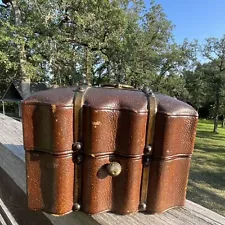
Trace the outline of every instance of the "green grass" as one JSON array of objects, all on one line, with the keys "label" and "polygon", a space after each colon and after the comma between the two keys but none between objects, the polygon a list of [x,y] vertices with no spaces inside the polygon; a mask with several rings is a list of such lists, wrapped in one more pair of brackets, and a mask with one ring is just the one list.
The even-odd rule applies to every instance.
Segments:
[{"label": "green grass", "polygon": [[213,122],[205,120],[200,120],[198,124],[196,141],[194,154],[193,155],[188,186],[187,198],[192,201],[197,203],[218,213],[225,216],[225,128],[220,128],[219,124],[218,134],[212,133],[213,127]]}]

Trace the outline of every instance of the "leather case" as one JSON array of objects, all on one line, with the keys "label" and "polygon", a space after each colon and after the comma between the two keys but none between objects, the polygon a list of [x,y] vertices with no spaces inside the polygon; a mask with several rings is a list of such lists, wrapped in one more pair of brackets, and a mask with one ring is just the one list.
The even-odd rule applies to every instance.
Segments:
[{"label": "leather case", "polygon": [[115,88],[80,87],[60,88],[39,92],[31,96],[23,102],[23,123],[24,145],[26,153],[27,185],[28,203],[29,209],[40,210],[53,214],[62,215],[74,210],[81,210],[89,214],[93,214],[105,211],[110,211],[120,214],[126,214],[138,211],[145,211],[149,213],[159,213],[176,206],[183,206],[185,202],[186,192],[190,163],[194,145],[197,120],[198,114],[191,106],[176,99],[159,94],[153,94],[140,91]]}]

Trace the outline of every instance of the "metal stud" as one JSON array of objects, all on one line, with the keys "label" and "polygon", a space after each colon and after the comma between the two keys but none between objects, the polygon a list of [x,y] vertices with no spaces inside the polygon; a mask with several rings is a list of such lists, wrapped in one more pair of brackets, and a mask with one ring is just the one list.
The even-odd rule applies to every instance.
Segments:
[{"label": "metal stud", "polygon": [[79,203],[75,203],[73,208],[74,208],[75,211],[79,211],[81,207]]},{"label": "metal stud", "polygon": [[143,162],[144,166],[149,166],[150,164],[150,157],[148,156],[144,156]]},{"label": "metal stud", "polygon": [[82,162],[83,158],[81,155],[78,155],[76,158],[76,163],[79,164]]},{"label": "metal stud", "polygon": [[152,152],[152,146],[150,145],[148,145],[145,150],[145,151],[147,154],[151,154]]},{"label": "metal stud", "polygon": [[73,150],[78,151],[82,149],[82,143],[78,142],[77,142],[73,144]]},{"label": "metal stud", "polygon": [[112,162],[108,164],[106,168],[108,173],[108,175],[112,176],[113,177],[118,176],[121,172],[122,168],[120,164],[117,162]]},{"label": "metal stud", "polygon": [[139,210],[142,211],[146,211],[146,203],[140,203],[139,206]]}]

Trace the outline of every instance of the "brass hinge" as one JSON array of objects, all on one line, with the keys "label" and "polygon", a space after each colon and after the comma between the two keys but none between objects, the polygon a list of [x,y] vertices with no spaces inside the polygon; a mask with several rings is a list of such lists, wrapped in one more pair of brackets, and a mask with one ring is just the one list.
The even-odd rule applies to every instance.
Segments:
[{"label": "brass hinge", "polygon": [[147,94],[148,98],[148,118],[147,125],[146,142],[145,149],[143,157],[143,162],[142,179],[141,188],[140,199],[140,203],[139,210],[144,211],[146,210],[146,205],[148,189],[149,178],[150,170],[150,164],[152,151],[152,147],[154,135],[155,120],[157,111],[157,101],[153,93],[152,92],[149,94]]},{"label": "brass hinge", "polygon": [[82,142],[82,111],[84,102],[84,98],[85,94],[89,87],[87,86],[80,86],[76,92],[74,98],[74,143],[72,147],[74,153],[73,157],[74,163],[74,210],[80,210],[81,206],[80,207],[81,198],[81,194],[82,174],[82,168],[81,166],[83,154],[82,156],[82,147],[83,149]]}]

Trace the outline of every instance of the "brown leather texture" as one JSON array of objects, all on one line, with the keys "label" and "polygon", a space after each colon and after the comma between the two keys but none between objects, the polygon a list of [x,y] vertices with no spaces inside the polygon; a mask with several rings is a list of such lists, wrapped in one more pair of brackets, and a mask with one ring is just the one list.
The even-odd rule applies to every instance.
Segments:
[{"label": "brown leather texture", "polygon": [[[121,214],[126,214],[138,211],[140,193],[142,161],[140,157],[133,158],[129,158],[117,155],[112,155],[110,156],[101,156],[96,158],[89,156],[84,157],[83,167],[82,204],[82,210],[88,213],[93,214],[104,211],[112,211]],[[109,176],[106,169],[106,165],[111,162],[117,162],[121,164],[122,170],[119,176],[113,177]]]},{"label": "brown leather texture", "polygon": [[23,125],[24,148],[28,151],[33,150],[52,153],[65,154],[65,151],[72,152],[73,134],[73,100],[75,92],[77,88],[58,88],[60,89],[55,89],[44,91],[39,92],[33,95],[24,101],[22,107],[22,117],[24,122]]},{"label": "brown leather texture", "polygon": [[85,97],[85,105],[90,107],[91,108],[100,110],[123,110],[130,111],[138,113],[147,113],[147,101],[146,96],[143,92],[135,90],[118,89],[112,88],[90,88],[86,94]]},{"label": "brown leather texture", "polygon": [[190,165],[191,158],[194,148],[198,115],[196,111],[189,105],[174,98],[156,93],[156,97],[158,101],[158,110],[156,116],[154,136],[151,159],[147,199],[147,212],[152,213],[160,213],[174,207],[180,206],[184,206]]},{"label": "brown leather texture", "polygon": [[74,167],[73,159],[72,158],[72,154],[60,155],[58,156],[42,152],[30,151],[26,151],[26,158],[27,186],[28,202],[28,208],[35,210],[42,210],[49,213],[62,215],[67,213],[71,211],[73,206]]},{"label": "brown leather texture", "polygon": [[78,90],[78,87],[69,87],[65,88],[61,88],[51,89],[43,91],[40,91],[37,93],[32,94],[32,95],[23,101],[23,105],[55,105],[64,107],[67,106],[73,106],[73,101],[75,92]]},{"label": "brown leather texture", "polygon": [[196,110],[194,110],[194,108],[188,104],[177,99],[172,97],[161,94],[155,94],[156,97],[158,101],[158,110],[157,110],[159,114],[164,114],[170,116],[185,116],[194,117],[198,117],[198,114]]},{"label": "brown leather texture", "polygon": [[65,151],[72,152],[73,136],[73,107],[64,107],[54,106],[54,110],[52,105],[23,105],[23,118],[26,118],[26,123],[23,123],[24,137],[24,146],[26,150],[33,150],[52,153],[60,153],[64,154]]},{"label": "brown leather texture", "polygon": [[150,165],[150,171],[148,191],[147,206],[147,212],[152,213],[160,213],[174,207],[180,206],[184,206],[186,197],[186,191],[189,171],[190,163],[191,158],[187,157],[179,157],[172,160],[153,160]]},{"label": "brown leather texture", "polygon": [[[111,88],[89,88],[84,95],[84,104],[82,108],[82,138],[81,142],[82,148],[77,154],[72,147],[74,140],[74,110],[73,106],[74,96],[78,87],[55,89],[37,93],[27,99],[23,103],[23,123],[24,145],[26,152],[28,203],[30,208],[60,215],[72,211],[74,202],[73,198],[78,182],[73,174],[78,172],[76,168],[81,168],[79,182],[81,184],[79,202],[82,211],[93,214],[105,211],[110,211],[120,214],[126,214],[138,211],[140,201],[143,165],[145,161],[145,149],[148,118],[148,96],[143,92],[135,90],[127,90]],[[148,184],[146,208],[148,213],[162,212],[170,208],[183,205],[185,199],[190,162],[195,140],[197,120],[197,113],[191,106],[176,99],[156,93],[158,108],[156,116],[152,152],[149,165],[150,172],[145,183]],[[107,167],[112,161],[120,164],[121,172],[118,176],[114,177],[109,174]],[[77,155],[81,156],[79,167],[78,164]]]},{"label": "brown leather texture", "polygon": [[157,113],[155,124],[157,124],[155,127],[154,136],[152,158],[160,158],[162,159],[168,157],[173,157],[171,158],[178,157],[184,155],[191,155],[193,151],[195,138],[196,135],[197,117],[183,116],[170,116],[163,114]]},{"label": "brown leather texture", "polygon": [[[146,134],[147,116],[148,116],[146,95],[142,92],[138,91],[122,90],[107,88],[92,88],[86,92],[83,110],[83,129],[84,139],[83,143],[84,147],[83,177],[82,210],[92,214],[104,211],[112,211],[121,214],[126,214],[134,212],[138,210],[140,193],[142,166],[142,155],[144,151]],[[111,162],[116,162],[120,163],[122,170],[120,175],[116,177],[112,177],[107,174],[106,166]]]},{"label": "brown leather texture", "polygon": [[84,105],[83,111],[84,119],[84,125],[83,129],[84,137],[84,150],[85,154],[102,155],[100,154],[117,153],[123,155],[129,156],[142,155],[144,150],[145,144],[146,129],[147,117],[147,113],[137,113],[130,111],[110,110],[94,109],[89,106]]}]

